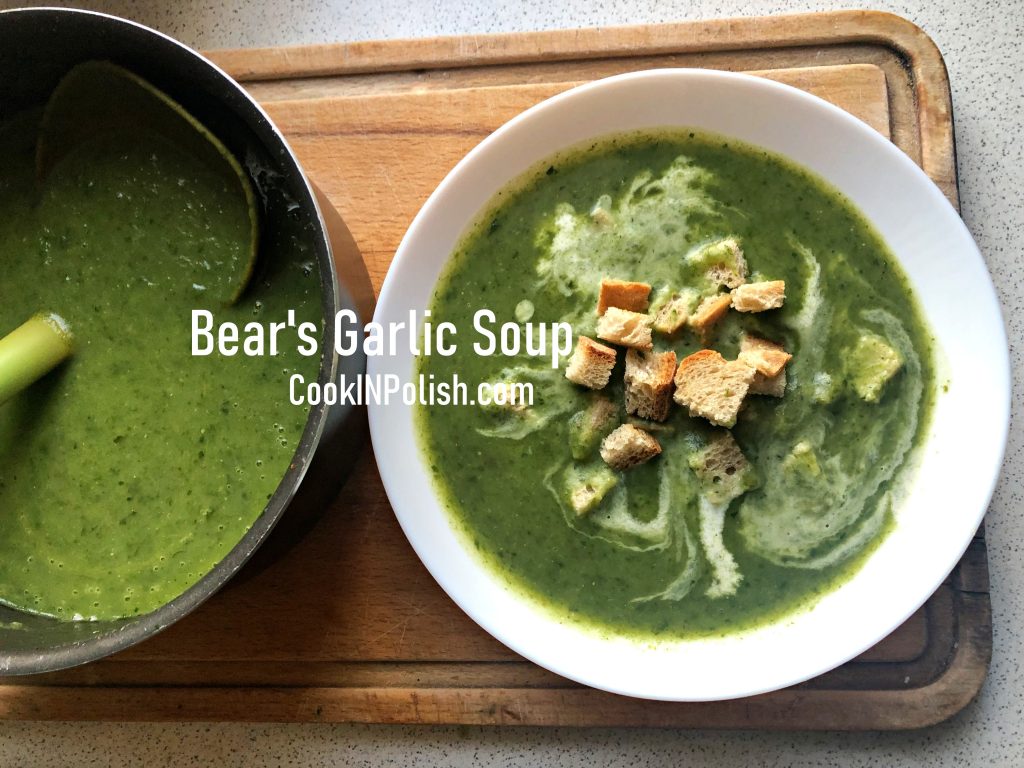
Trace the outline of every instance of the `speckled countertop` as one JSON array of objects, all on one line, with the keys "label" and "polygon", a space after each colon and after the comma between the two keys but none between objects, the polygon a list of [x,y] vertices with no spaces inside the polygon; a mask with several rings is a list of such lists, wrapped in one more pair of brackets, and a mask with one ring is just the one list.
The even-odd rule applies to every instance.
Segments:
[{"label": "speckled countertop", "polygon": [[[334,725],[140,724],[0,724],[0,766],[198,765],[463,766],[732,766],[1024,766],[1024,581],[1022,485],[1024,481],[1024,436],[1017,424],[1022,410],[1017,396],[1003,476],[987,518],[995,634],[990,676],[978,700],[947,724],[912,733],[850,734],[406,727]],[[201,48],[253,46],[638,23],[849,8],[843,1],[763,0],[629,0],[625,2],[469,0],[329,0],[323,2],[218,0],[166,1],[99,0],[75,4],[133,18]],[[876,0],[870,5],[908,17],[931,34],[944,54],[952,82],[963,212],[994,276],[1008,326],[1016,392],[1024,383],[1024,361],[1019,341],[1024,325],[1020,312],[1024,303],[1024,118],[1024,4],[1019,0]],[[0,0],[0,9],[25,4]]]}]

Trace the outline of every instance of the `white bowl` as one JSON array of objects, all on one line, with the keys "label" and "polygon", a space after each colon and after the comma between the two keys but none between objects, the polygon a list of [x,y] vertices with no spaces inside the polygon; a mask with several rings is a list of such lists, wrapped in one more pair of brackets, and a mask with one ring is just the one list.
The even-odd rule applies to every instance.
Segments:
[{"label": "white bowl", "polygon": [[[938,396],[919,468],[896,515],[895,527],[856,575],[809,609],[776,623],[726,638],[648,642],[605,636],[559,618],[513,589],[466,547],[439,501],[419,448],[411,405],[370,405],[369,420],[377,461],[386,491],[409,541],[434,578],[471,618],[511,649],[551,671],[591,686],[641,698],[688,701],[734,698],[782,688],[819,675],[851,659],[885,637],[924,603],[958,562],[980,524],[998,477],[1007,435],[1010,385],[1007,341],[995,293],[983,261],[966,227],[939,190],[905,154],[864,123],[826,102],[791,87],[755,77],[712,71],[673,69],[632,73],[584,85],[544,101],[508,122],[468,154],[440,184],[415,219],[400,246],[382,288],[374,320],[385,323],[407,320],[409,310],[427,308],[438,277],[456,244],[484,205],[509,181],[554,152],[604,134],[652,127],[689,126],[734,137],[782,154],[819,174],[849,197],[881,233],[905,269],[946,360],[950,391]],[[397,374],[408,381],[415,361],[408,353],[369,359],[368,375]]]}]

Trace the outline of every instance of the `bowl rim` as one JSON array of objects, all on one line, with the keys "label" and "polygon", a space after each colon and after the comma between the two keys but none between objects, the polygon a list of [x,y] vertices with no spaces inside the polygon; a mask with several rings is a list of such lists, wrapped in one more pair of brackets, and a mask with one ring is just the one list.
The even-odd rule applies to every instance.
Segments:
[{"label": "bowl rim", "polygon": [[[242,567],[265,541],[297,493],[325,429],[332,408],[322,403],[311,407],[289,466],[268,501],[247,531],[213,569],[178,596],[147,614],[104,623],[115,625],[112,629],[71,641],[50,646],[46,650],[11,651],[0,648],[0,677],[58,671],[94,661],[130,647],[162,631],[193,611],[222,588]],[[302,207],[308,206],[315,229],[311,236],[318,265],[322,311],[324,326],[321,339],[322,351],[317,380],[321,385],[335,378],[340,363],[334,342],[334,316],[343,301],[326,224],[316,192],[288,141],[261,105],[223,69],[191,47],[161,32],[134,21],[102,12],[74,8],[36,7],[0,10],[0,24],[11,18],[79,18],[147,37],[173,49],[173,56],[180,60],[190,59],[213,74],[223,92],[210,95],[223,104],[230,98],[239,99],[250,114],[241,117],[251,129],[260,120],[277,142],[273,149],[277,162],[294,173],[296,187],[302,191]]]},{"label": "bowl rim", "polygon": [[[415,252],[429,221],[436,216],[453,186],[486,154],[499,148],[509,134],[526,129],[537,117],[549,111],[572,108],[572,103],[598,90],[649,80],[709,78],[724,87],[740,83],[819,111],[872,144],[916,184],[923,187],[924,205],[941,209],[942,215],[965,242],[966,253],[983,289],[980,301],[995,313],[986,319],[999,321],[986,328],[995,335],[993,344],[1003,352],[990,368],[994,398],[989,411],[996,423],[989,455],[992,460],[983,476],[972,478],[979,499],[984,499],[959,526],[972,532],[959,540],[956,555],[940,575],[936,570],[928,591],[923,591],[869,641],[846,647],[826,663],[787,678],[721,689],[717,694],[696,696],[664,690],[650,691],[602,681],[600,671],[585,672],[566,659],[551,659],[493,614],[487,614],[469,599],[467,587],[453,582],[430,550],[430,542],[413,530],[418,516],[435,513],[423,508],[432,502],[451,529],[455,527],[437,487],[424,466],[424,455],[417,439],[415,468],[400,466],[387,458],[396,436],[389,434],[398,417],[389,419],[384,410],[395,406],[369,402],[369,423],[374,450],[383,485],[405,535],[427,569],[454,602],[482,628],[517,653],[555,673],[593,687],[625,695],[672,701],[703,701],[736,698],[775,690],[815,677],[854,658],[901,624],[931,596],[962,556],[982,520],[998,480],[1004,456],[1009,425],[1010,387],[1009,359],[1005,328],[992,280],[964,222],[936,185],[902,150],[865,123],[835,105],[786,84],[740,73],[681,68],[642,70],[589,82],[548,98],[513,117],[466,154],[434,190],[412,222],[395,255],[382,286],[373,319],[385,323],[393,305],[401,301],[401,280],[421,255]],[[432,495],[405,508],[401,490],[411,471],[424,473]],[[398,364],[372,357],[368,361],[368,377],[398,369]],[[492,201],[484,199],[475,211],[458,217],[463,223],[459,239]],[[493,568],[470,553],[481,575],[500,581]],[[500,180],[502,189],[526,169],[522,168]],[[551,156],[575,142],[547,148],[544,155]],[[794,157],[789,160],[819,176],[823,175]],[[845,195],[847,191],[831,178],[826,180]],[[590,139],[610,134],[605,130],[589,134]],[[846,581],[855,582],[866,566]],[[450,253],[439,267],[442,273]],[[526,167],[531,167],[538,161],[535,157]],[[932,432],[924,443],[931,443]]]}]

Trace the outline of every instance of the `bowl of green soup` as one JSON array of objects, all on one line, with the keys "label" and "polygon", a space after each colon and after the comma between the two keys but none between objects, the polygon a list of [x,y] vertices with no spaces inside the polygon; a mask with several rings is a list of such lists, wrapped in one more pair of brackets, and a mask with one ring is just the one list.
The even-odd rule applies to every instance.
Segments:
[{"label": "bowl of green soup", "polygon": [[[365,286],[338,279],[326,226],[312,187],[281,134],[247,93],[210,62],[168,37],[129,22],[95,13],[47,9],[0,12],[0,213],[0,337],[39,312],[55,313],[69,321],[74,339],[68,360],[0,405],[0,674],[25,674],[80,664],[132,645],[180,619],[222,586],[256,550],[314,475],[341,478],[359,443],[358,409],[291,404],[287,394],[290,375],[324,383],[364,367],[359,353],[342,359],[334,351],[335,313],[354,308],[353,294]],[[341,435],[332,455],[314,454],[318,446]]]},{"label": "bowl of green soup", "polygon": [[523,112],[479,145],[442,182],[411,225],[383,285],[374,320],[383,327],[420,316],[419,344],[369,359],[368,374],[409,382],[418,394],[369,406],[371,433],[384,485],[405,533],[434,578],[477,623],[519,654],[559,674],[610,692],[662,700],[713,700],[751,695],[802,682],[849,660],[886,636],[924,603],[959,560],[980,524],[1000,469],[1008,427],[1008,347],[992,283],[971,236],[943,194],[907,156],[867,125],[816,97],[768,80],[731,73],[675,69],[627,74],[575,88]]}]

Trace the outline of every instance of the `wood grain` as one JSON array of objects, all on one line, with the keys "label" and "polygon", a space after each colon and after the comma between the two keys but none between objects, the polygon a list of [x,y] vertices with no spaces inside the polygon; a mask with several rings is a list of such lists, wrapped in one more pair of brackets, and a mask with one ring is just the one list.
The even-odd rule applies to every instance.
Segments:
[{"label": "wood grain", "polygon": [[[242,577],[184,620],[149,641],[107,660],[65,672],[8,681],[0,687],[0,717],[30,719],[309,721],[835,729],[917,728],[950,717],[976,695],[992,652],[984,539],[976,539],[961,565],[928,603],[890,637],[848,664],[795,688],[738,701],[703,704],[673,704],[639,701],[588,689],[525,662],[477,627],[438,588],[403,538],[385,495],[370,452],[312,532],[271,567]],[[698,66],[747,71],[807,90],[851,112],[903,148],[956,203],[951,114],[945,69],[933,44],[919,29],[897,17],[866,11],[644,27],[221,52],[213,58],[245,83],[288,137],[312,179],[343,216],[367,265],[376,293],[407,225],[438,182],[467,151],[503,122],[544,98],[597,77],[654,66]]]},{"label": "wood grain", "polygon": [[[266,103],[268,112],[289,139],[307,171],[345,219],[366,262],[374,288],[378,291],[392,256],[413,216],[448,171],[475,145],[503,123],[534,104],[580,83],[574,80],[566,82],[460,88],[393,93],[379,93]],[[814,93],[850,111],[888,137],[890,131],[885,73],[872,64],[756,72]],[[430,156],[430,164],[410,174],[409,163]],[[367,190],[373,190],[374,206],[365,205]]]},{"label": "wood grain", "polygon": [[544,81],[552,77],[582,80],[656,66],[697,66],[733,70],[776,69],[870,62],[883,69],[890,84],[890,106],[901,119],[894,125],[893,138],[956,204],[955,155],[949,82],[944,62],[934,42],[919,27],[896,15],[874,11],[839,12],[713,20],[675,24],[498,35],[364,42],[255,50],[214,51],[210,56],[236,78],[252,83],[253,94],[266,101],[282,97],[271,84],[284,82],[283,92],[288,93],[296,80],[305,81],[301,87],[327,93],[341,77],[353,87],[413,89],[485,82],[490,85]]}]

